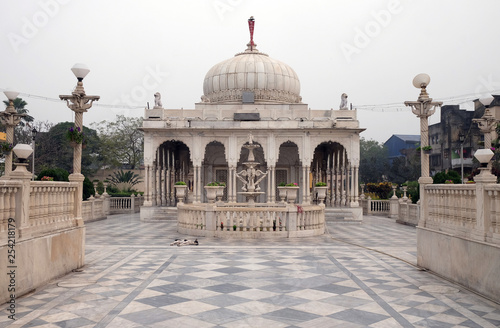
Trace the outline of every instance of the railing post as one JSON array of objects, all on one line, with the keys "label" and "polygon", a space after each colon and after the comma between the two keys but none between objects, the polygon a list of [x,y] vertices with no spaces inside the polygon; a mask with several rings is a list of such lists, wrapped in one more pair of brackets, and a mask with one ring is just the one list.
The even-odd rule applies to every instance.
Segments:
[{"label": "railing post", "polygon": [[389,217],[392,218],[398,218],[399,214],[399,200],[395,194],[394,194],[389,201]]},{"label": "railing post", "polygon": [[206,231],[211,231],[213,236],[215,236],[216,226],[216,214],[215,210],[216,206],[215,204],[207,204],[206,207],[206,214],[205,218],[206,222]]},{"label": "railing post", "polygon": [[132,193],[130,197],[131,199],[131,207],[130,212],[133,213],[134,213],[135,209],[135,195],[133,194]]},{"label": "railing post", "polygon": [[30,198],[30,182],[32,177],[31,173],[27,171],[25,166],[19,166],[7,177],[11,180],[20,180],[22,183],[15,196],[15,219],[16,223],[19,233],[19,239],[26,239],[31,237],[31,232],[29,220]]},{"label": "railing post", "polygon": [[288,205],[288,210],[286,213],[288,217],[286,221],[286,225],[285,225],[289,237],[295,237],[295,233],[297,230],[297,221],[298,217],[297,213],[298,209],[295,205],[291,204],[293,205]]},{"label": "railing post", "polygon": [[103,194],[101,198],[103,199],[103,211],[105,216],[109,215],[110,213],[110,196],[106,193],[107,194]]},{"label": "railing post", "polygon": [[370,215],[372,211],[371,208],[371,197],[369,196],[368,195],[366,203],[367,205],[367,215]]},{"label": "railing post", "polygon": [[481,173],[477,176],[474,179],[476,183],[476,226],[472,233],[475,239],[481,241],[486,241],[486,236],[491,224],[490,213],[489,198],[485,189],[486,184],[496,184],[496,177],[489,172],[489,170],[481,168]]}]

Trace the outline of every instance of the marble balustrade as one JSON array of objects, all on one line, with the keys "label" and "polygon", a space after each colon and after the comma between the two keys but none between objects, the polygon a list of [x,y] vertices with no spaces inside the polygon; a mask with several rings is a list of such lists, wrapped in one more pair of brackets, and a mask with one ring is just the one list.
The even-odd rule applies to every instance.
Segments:
[{"label": "marble balustrade", "polygon": [[297,237],[318,235],[324,233],[325,218],[323,205],[291,205],[252,207],[224,205],[220,207],[216,204],[183,204],[178,206],[178,232],[199,236],[211,236],[233,238],[252,238]]}]

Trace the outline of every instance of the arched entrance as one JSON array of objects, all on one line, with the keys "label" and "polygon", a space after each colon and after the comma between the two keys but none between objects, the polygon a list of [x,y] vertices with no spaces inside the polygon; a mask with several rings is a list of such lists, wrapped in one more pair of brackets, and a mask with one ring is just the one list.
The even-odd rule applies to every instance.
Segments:
[{"label": "arched entrance", "polygon": [[[211,182],[224,182],[227,186],[228,182],[228,164],[226,160],[225,152],[225,148],[223,144],[217,141],[212,141],[206,146],[203,164],[202,185],[206,185]],[[227,190],[225,187],[224,192],[223,201],[227,201],[228,197]],[[206,196],[203,192],[202,201],[206,203]]]},{"label": "arched entrance", "polygon": [[159,206],[176,206],[175,192],[173,186],[178,181],[184,181],[188,186],[190,191],[192,191],[193,185],[193,174],[189,148],[183,142],[175,140],[170,140],[162,143],[156,151],[156,156],[154,162],[155,172],[153,178],[153,191],[152,200],[154,205]]},{"label": "arched entrance", "polygon": [[331,207],[341,207],[350,206],[351,202],[355,201],[355,192],[353,179],[354,177],[351,164],[348,157],[346,149],[339,143],[332,141],[320,143],[315,149],[311,168],[312,182],[313,187],[318,182],[323,182],[327,183],[328,191],[325,204]]}]

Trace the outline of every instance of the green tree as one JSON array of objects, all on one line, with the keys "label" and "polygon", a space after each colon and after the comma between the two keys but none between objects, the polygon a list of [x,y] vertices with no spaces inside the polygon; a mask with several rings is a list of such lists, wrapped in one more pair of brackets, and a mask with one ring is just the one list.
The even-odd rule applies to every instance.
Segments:
[{"label": "green tree", "polygon": [[367,140],[361,137],[360,142],[360,165],[359,169],[360,175],[360,182],[366,183],[373,182],[382,182],[388,178],[389,164],[387,153],[387,149],[385,146],[374,140]]},{"label": "green tree", "polygon": [[[21,119],[20,123],[15,127],[14,132],[14,144],[20,143],[29,144],[31,143],[31,124],[35,119],[27,113],[30,111],[26,108],[27,102],[21,98],[17,98],[13,100],[14,107],[18,114],[26,114]],[[4,103],[6,107],[9,105],[9,101],[4,99]],[[2,124],[2,131],[5,131],[5,128]]]},{"label": "green tree", "polygon": [[[20,114],[27,114],[20,120],[22,121],[18,124],[21,126],[25,126],[28,122],[33,122],[34,118],[28,114],[29,110],[25,107],[27,104],[27,102],[23,100],[24,99],[17,97],[13,102],[15,110]],[[6,107],[9,105],[9,100],[5,100],[3,101]]]},{"label": "green tree", "polygon": [[[65,137],[67,130],[75,124],[71,122],[63,122],[55,125],[47,132],[37,136],[36,149],[35,172],[45,168],[61,168],[70,172],[73,172],[73,149]],[[85,147],[82,152],[82,165],[81,174],[88,175],[96,171],[100,166],[99,155],[101,152],[99,145],[99,139],[95,130],[83,126],[83,132],[85,136]]]},{"label": "green tree", "polygon": [[433,177],[433,184],[444,184],[447,180],[451,180],[455,184],[461,184],[461,177],[459,173],[453,170],[447,170],[449,171],[444,171],[436,173]]},{"label": "green tree", "polygon": [[389,180],[394,183],[401,184],[407,181],[417,181],[421,174],[421,170],[420,157],[415,149],[404,149],[402,152],[404,156],[394,158],[391,167],[390,171],[388,173]]},{"label": "green tree", "polygon": [[124,167],[130,169],[135,169],[140,166],[143,156],[144,132],[138,129],[142,126],[142,118],[136,118],[126,117],[122,115],[117,115],[116,120],[111,122],[106,120],[93,125],[98,132],[101,143],[102,152],[101,153],[103,164],[112,168],[120,168]]}]

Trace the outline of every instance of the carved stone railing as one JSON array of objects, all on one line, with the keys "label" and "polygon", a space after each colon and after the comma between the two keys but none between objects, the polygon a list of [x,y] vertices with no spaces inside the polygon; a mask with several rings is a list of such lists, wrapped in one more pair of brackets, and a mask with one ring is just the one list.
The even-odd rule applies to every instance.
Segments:
[{"label": "carved stone railing", "polygon": [[409,225],[413,226],[417,226],[418,224],[420,212],[420,205],[411,203],[411,200],[407,199],[403,200],[404,199],[399,199],[398,204],[398,208],[396,220],[397,223]]},{"label": "carved stone railing", "polygon": [[485,211],[486,221],[489,226],[485,228],[487,228],[487,232],[486,241],[489,242],[500,245],[500,185],[496,184],[497,185],[489,185],[485,186],[485,191],[487,194],[486,205],[487,209]]},{"label": "carved stone railing", "polygon": [[4,245],[7,244],[8,234],[9,228],[9,218],[15,218],[16,211],[16,207],[21,200],[18,194],[22,184],[20,181],[7,181],[1,181],[0,190],[0,245]]},{"label": "carved stone railing", "polygon": [[109,206],[110,212],[109,214],[132,213],[136,213],[139,212],[142,205],[144,201],[144,196],[136,196],[132,195],[129,197],[112,197],[108,198],[110,203]]},{"label": "carved stone railing", "polygon": [[75,202],[75,194],[77,191],[78,183],[74,182],[61,182],[31,181],[30,186],[29,223],[32,235],[38,235],[56,230],[63,229],[75,226]]},{"label": "carved stone railing", "polygon": [[252,207],[224,205],[220,206],[213,204],[178,204],[178,232],[196,236],[209,236],[229,238],[260,238],[291,237],[301,237],[319,235],[324,233],[325,218],[323,205],[306,205],[300,206],[292,205],[262,206]]},{"label": "carved stone railing", "polygon": [[426,186],[425,191],[428,202],[428,214],[426,220],[426,228],[433,230],[445,232],[460,237],[473,239],[473,232],[476,227],[476,189],[475,185],[434,184]]},{"label": "carved stone railing", "polygon": [[373,200],[369,197],[366,198],[361,200],[360,203],[363,208],[363,214],[368,215],[381,215],[386,216],[389,214],[390,210],[390,204],[389,200]]}]

